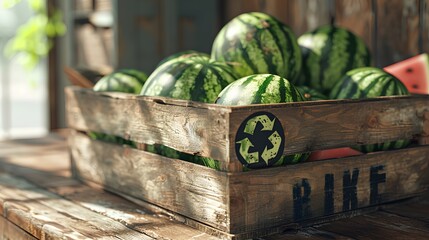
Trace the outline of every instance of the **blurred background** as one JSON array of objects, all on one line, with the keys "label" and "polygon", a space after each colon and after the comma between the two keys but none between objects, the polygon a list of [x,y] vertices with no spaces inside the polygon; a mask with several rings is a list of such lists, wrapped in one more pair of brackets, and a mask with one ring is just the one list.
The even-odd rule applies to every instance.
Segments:
[{"label": "blurred background", "polygon": [[429,50],[429,0],[218,0],[85,0],[0,0],[0,139],[23,137],[36,137],[66,126],[64,114],[64,87],[71,84],[64,70],[65,66],[87,73],[108,73],[114,69],[126,67],[140,69],[150,74],[161,59],[176,52],[190,49],[210,53],[212,43],[217,33],[225,23],[242,12],[262,11],[273,15],[292,27],[297,36],[320,25],[335,24],[346,27],[362,37],[372,52],[374,66],[382,67]]}]

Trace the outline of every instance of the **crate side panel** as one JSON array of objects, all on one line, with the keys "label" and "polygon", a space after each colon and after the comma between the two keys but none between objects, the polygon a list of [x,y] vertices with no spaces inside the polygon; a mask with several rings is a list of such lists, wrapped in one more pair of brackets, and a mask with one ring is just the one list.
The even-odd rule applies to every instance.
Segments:
[{"label": "crate side panel", "polygon": [[113,144],[92,140],[80,133],[73,133],[69,139],[74,170],[74,175],[85,180],[91,181],[104,186],[109,189],[123,193],[152,203],[167,209],[200,221],[224,231],[228,231],[229,219],[227,195],[228,183],[226,173],[217,171],[191,163],[163,157],[138,150]]},{"label": "crate side panel", "polygon": [[282,167],[232,174],[230,183],[231,233],[252,231],[280,225],[328,216],[337,213],[341,213],[402,199],[417,195],[428,189],[429,185],[429,146],[413,148],[361,155],[363,156],[307,163]]},{"label": "crate side panel", "polygon": [[238,141],[235,136],[240,136],[238,131],[241,124],[247,124],[246,119],[251,115],[262,111],[271,113],[279,119],[284,131],[284,155],[300,152],[304,152],[341,147],[346,147],[364,144],[381,143],[401,139],[410,139],[421,135],[424,131],[425,114],[429,112],[429,97],[405,97],[403,98],[386,98],[362,101],[330,101],[325,103],[306,103],[278,105],[267,105],[232,109],[230,120],[230,155],[231,162],[238,161],[236,156],[240,153],[235,150]]},{"label": "crate side panel", "polygon": [[118,98],[100,93],[69,87],[66,91],[67,103],[67,119],[69,127],[83,131],[101,132],[123,137],[138,142],[150,144],[156,143],[165,145],[183,152],[211,157],[220,161],[226,162],[228,154],[228,115],[227,111],[220,109],[203,108],[192,106],[171,104],[172,100],[166,102],[146,99],[130,95],[118,94]]}]

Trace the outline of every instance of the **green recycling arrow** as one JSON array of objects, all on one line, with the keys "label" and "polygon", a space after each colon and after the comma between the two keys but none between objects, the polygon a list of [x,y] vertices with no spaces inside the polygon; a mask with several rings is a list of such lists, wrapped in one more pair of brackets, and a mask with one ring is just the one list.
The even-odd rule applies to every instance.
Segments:
[{"label": "green recycling arrow", "polygon": [[258,122],[260,122],[263,126],[264,127],[260,130],[263,131],[270,131],[273,129],[274,125],[275,119],[271,120],[270,119],[267,115],[262,115],[254,117],[247,121],[244,131],[246,133],[253,135],[255,129]]},{"label": "green recycling arrow", "polygon": [[269,149],[266,146],[261,156],[262,158],[266,163],[268,166],[268,161],[276,157],[281,144],[282,139],[277,131],[275,131],[268,138],[273,145],[273,147]]},{"label": "green recycling arrow", "polygon": [[258,162],[259,160],[259,154],[260,153],[256,152],[249,153],[249,148],[254,146],[248,138],[246,138],[237,142],[240,144],[240,149],[239,151],[241,155],[249,164]]}]

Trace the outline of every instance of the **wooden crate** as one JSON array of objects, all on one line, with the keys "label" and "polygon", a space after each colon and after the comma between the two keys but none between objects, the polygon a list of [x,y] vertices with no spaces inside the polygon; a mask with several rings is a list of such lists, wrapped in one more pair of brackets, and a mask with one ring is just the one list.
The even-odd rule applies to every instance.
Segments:
[{"label": "wooden crate", "polygon": [[[66,90],[67,119],[69,127],[75,130],[69,139],[73,172],[77,178],[102,185],[109,190],[149,202],[185,217],[182,221],[228,239],[243,239],[281,231],[292,224],[298,224],[344,213],[354,214],[368,208],[418,195],[429,188],[429,146],[427,146],[429,133],[429,96],[384,97],[364,100],[331,100],[327,101],[241,106],[223,106],[162,98],[146,97],[120,93],[102,93],[69,86]],[[260,113],[274,115],[283,128],[284,138],[283,155],[362,144],[380,143],[400,139],[414,139],[417,143],[405,149],[373,153],[351,157],[246,171],[239,160],[236,135],[242,124],[247,123],[248,117]],[[210,157],[219,160],[222,172],[185,161],[167,158],[141,150],[90,139],[83,133],[91,131],[107,133],[145,144],[162,144],[183,152]]]}]

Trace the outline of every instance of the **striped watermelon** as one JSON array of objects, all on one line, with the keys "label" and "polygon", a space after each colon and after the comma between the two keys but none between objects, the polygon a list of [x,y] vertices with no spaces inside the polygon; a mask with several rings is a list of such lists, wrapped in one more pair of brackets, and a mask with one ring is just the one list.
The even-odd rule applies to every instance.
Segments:
[{"label": "striped watermelon", "polygon": [[[93,88],[94,91],[122,92],[129,93],[139,93],[143,85],[147,78],[147,75],[143,72],[133,69],[121,69],[103,77],[97,82]],[[134,147],[137,145],[133,142],[120,137],[102,133],[89,132],[88,136],[93,139],[120,144],[130,145]]]},{"label": "striped watermelon", "polygon": [[[229,85],[220,93],[216,103],[223,105],[238,105],[261,104],[274,103],[291,102],[304,101],[304,99],[300,92],[286,79],[276,75],[270,74],[255,74],[237,80]],[[283,156],[280,160],[276,162],[276,166],[281,165],[292,164],[304,161],[308,156],[308,154],[295,154],[293,155]]]},{"label": "striped watermelon", "polygon": [[206,53],[199,52],[194,50],[187,50],[185,51],[179,52],[171,55],[167,57],[162,60],[161,60],[157,66],[158,67],[168,61],[173,59],[184,58],[191,58],[197,56],[211,57],[210,56],[210,55]]},{"label": "striped watermelon", "polygon": [[[203,55],[197,55],[190,57],[177,57],[167,61],[156,69],[149,77],[141,92],[141,95],[154,96],[162,96],[180,99],[197,101],[209,103],[213,103],[220,91],[230,83],[237,79],[232,70],[229,66],[223,63],[212,60],[207,56]],[[192,155],[180,152],[163,145],[150,146],[152,152],[171,158],[181,159],[217,169],[220,168],[218,161],[209,158]]]},{"label": "striped watermelon", "polygon": [[229,66],[223,63],[212,60],[205,56],[197,56],[190,58],[178,58],[167,61],[156,69],[149,77],[142,89],[141,95],[152,96],[164,96],[179,99],[190,100],[208,103],[213,103],[220,91],[230,83],[237,79]]},{"label": "striped watermelon", "polygon": [[218,34],[213,43],[211,55],[213,59],[226,62],[232,66],[238,77],[244,77],[253,74],[272,73],[289,79],[294,80],[300,75],[302,65],[301,52],[296,40],[295,36],[291,29],[273,17],[264,13],[253,12],[239,15],[226,24]]},{"label": "striped watermelon", "polygon": [[108,91],[119,92],[132,93],[139,94],[141,90],[143,85],[147,79],[147,75],[143,72],[133,69],[121,69],[101,78],[95,85],[93,88],[94,91]]},{"label": "striped watermelon", "polygon": [[[348,72],[334,88],[331,93],[330,98],[335,99],[355,99],[370,98],[382,96],[405,95],[410,94],[402,82],[392,75],[380,69],[372,67],[365,67],[352,70]],[[396,149],[405,147],[411,142],[408,140],[399,140],[390,142],[378,144],[364,145],[356,147],[356,149],[362,152],[369,152],[386,150],[391,149]]]},{"label": "striped watermelon", "polygon": [[349,31],[343,28],[332,26],[323,26],[304,34],[298,38],[298,42],[302,49],[303,61],[303,74],[296,85],[305,85],[320,91],[325,94],[329,94],[329,92],[347,71],[360,67],[370,66],[370,53],[363,40]]},{"label": "striped watermelon", "polygon": [[306,101],[311,101],[326,100],[329,98],[325,95],[316,90],[306,86],[296,86],[296,87],[300,92]]}]

